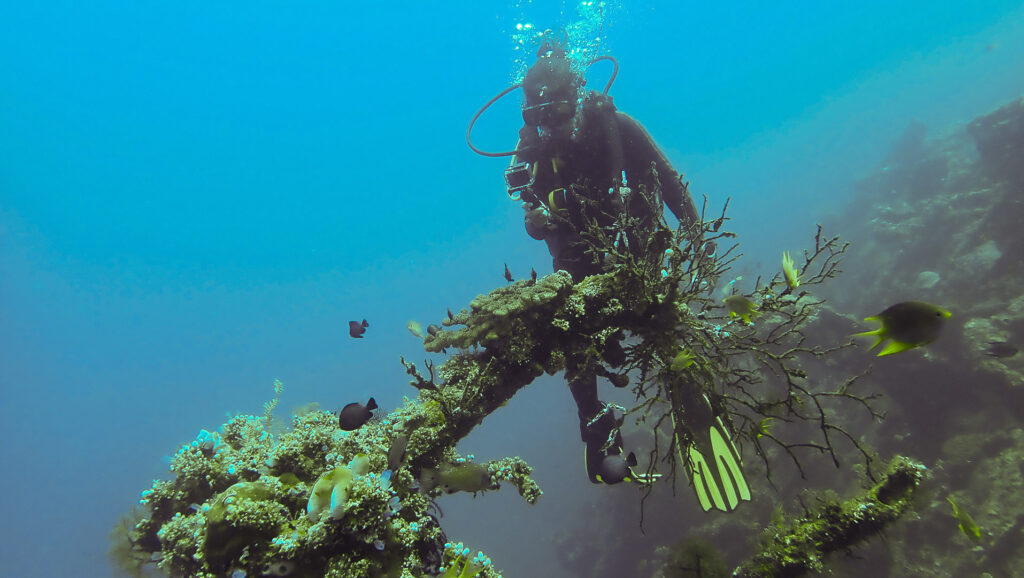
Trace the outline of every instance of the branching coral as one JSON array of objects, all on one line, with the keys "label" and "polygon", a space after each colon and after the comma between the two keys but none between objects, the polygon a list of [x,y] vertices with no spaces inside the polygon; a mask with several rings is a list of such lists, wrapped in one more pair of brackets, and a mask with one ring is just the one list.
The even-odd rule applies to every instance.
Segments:
[{"label": "branching coral", "polygon": [[[589,333],[588,348],[567,363],[569,370],[603,375],[619,386],[631,375],[637,404],[628,411],[650,426],[655,436],[648,475],[664,470],[674,480],[680,464],[689,468],[687,453],[680,451],[693,442],[680,392],[689,391],[683,398],[698,399],[706,395],[714,414],[723,420],[741,446],[751,444],[771,472],[764,445],[769,442],[782,448],[802,473],[798,450],[825,452],[839,465],[834,438],[844,438],[861,452],[871,472],[870,451],[831,417],[828,404],[839,400],[862,406],[874,417],[882,417],[871,403],[875,396],[857,394],[854,387],[861,375],[851,376],[832,388],[810,385],[803,361],[827,356],[852,343],[808,344],[805,330],[818,316],[823,302],[807,290],[838,275],[838,262],[848,246],[835,237],[825,237],[820,226],[800,266],[793,265],[801,291],[779,271],[767,282],[758,279],[752,292],[741,297],[758,308],[757,324],[730,320],[730,308],[715,298],[718,280],[740,256],[734,243],[716,255],[709,249],[734,237],[722,229],[726,211],[709,221],[704,205],[701,221],[690,227],[668,228],[663,221],[651,223],[623,214],[611,226],[590,222],[581,233],[593,254],[601,257],[609,273],[588,278],[584,283],[607,304],[614,297],[618,305],[612,314],[602,315],[608,309],[588,308],[588,324],[578,329]],[[785,440],[766,426],[772,421],[814,423],[820,431],[819,439]],[[648,201],[651,214],[660,214],[658,197],[640,189],[639,194]],[[629,344],[617,349],[617,342],[627,332],[631,337]],[[620,233],[646,227],[646,235]],[[683,352],[686,364],[672,364]],[[667,441],[661,441],[666,428],[670,430]]]}]

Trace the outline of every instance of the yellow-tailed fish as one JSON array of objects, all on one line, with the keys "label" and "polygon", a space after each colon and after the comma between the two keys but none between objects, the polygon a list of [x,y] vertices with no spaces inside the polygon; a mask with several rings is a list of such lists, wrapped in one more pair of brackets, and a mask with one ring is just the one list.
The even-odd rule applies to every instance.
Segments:
[{"label": "yellow-tailed fish", "polygon": [[420,323],[414,320],[410,320],[407,324],[407,328],[410,333],[415,336],[423,340],[425,337],[422,326]]},{"label": "yellow-tailed fish", "polygon": [[673,359],[670,365],[670,369],[675,372],[681,371],[694,364],[695,357],[692,352],[685,348],[682,348]]},{"label": "yellow-tailed fish", "polygon": [[752,324],[751,318],[757,314],[757,307],[755,303],[748,298],[742,295],[733,295],[723,300],[729,312],[730,317],[738,317],[748,324]]},{"label": "yellow-tailed fish", "polygon": [[951,504],[953,511],[953,516],[958,522],[959,529],[970,539],[976,541],[981,540],[981,532],[980,528],[974,521],[970,515],[956,504],[950,495],[945,498]]},{"label": "yellow-tailed fish", "polygon": [[788,251],[782,253],[782,269],[787,285],[791,288],[795,289],[800,285],[799,274],[794,265],[794,262]]},{"label": "yellow-tailed fish", "polygon": [[878,357],[901,352],[931,343],[938,337],[945,322],[953,314],[942,308],[922,301],[908,301],[895,304],[876,315],[866,318],[865,321],[879,321],[882,327],[872,331],[855,334],[855,336],[872,336],[877,339],[869,349],[873,349],[888,340],[892,340],[878,353]]},{"label": "yellow-tailed fish", "polygon": [[435,468],[427,468],[422,471],[420,480],[422,488],[427,492],[439,486],[446,493],[454,493],[458,491],[475,492],[493,489],[495,485],[490,476],[488,466],[467,461],[455,463],[445,463]]}]

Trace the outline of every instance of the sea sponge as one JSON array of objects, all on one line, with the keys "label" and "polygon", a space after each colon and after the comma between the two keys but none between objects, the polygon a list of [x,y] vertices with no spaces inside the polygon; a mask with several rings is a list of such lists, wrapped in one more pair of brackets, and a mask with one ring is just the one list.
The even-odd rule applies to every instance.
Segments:
[{"label": "sea sponge", "polygon": [[344,504],[347,499],[348,490],[354,477],[349,469],[344,466],[339,466],[321,475],[314,485],[307,504],[307,516],[311,521],[316,522],[324,511],[330,511],[333,519],[344,513]]},{"label": "sea sponge", "polygon": [[365,454],[359,454],[346,466],[339,466],[324,473],[315,483],[307,503],[307,515],[311,521],[317,522],[324,511],[329,511],[332,519],[339,519],[346,511],[349,489],[354,479],[367,473],[369,468],[369,460]]},{"label": "sea sponge", "polygon": [[290,517],[288,510],[280,503],[272,488],[266,484],[259,482],[239,482],[229,487],[214,500],[206,513],[206,539],[204,544],[206,559],[213,567],[219,568],[238,558],[247,547],[255,543],[269,540]]}]

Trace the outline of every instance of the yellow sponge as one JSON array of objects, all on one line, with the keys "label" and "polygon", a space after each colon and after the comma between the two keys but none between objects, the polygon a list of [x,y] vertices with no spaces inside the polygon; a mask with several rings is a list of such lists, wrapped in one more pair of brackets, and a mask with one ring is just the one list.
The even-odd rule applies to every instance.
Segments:
[{"label": "yellow sponge", "polygon": [[315,483],[310,495],[307,505],[307,515],[311,521],[317,522],[323,512],[329,511],[332,519],[338,519],[343,515],[347,508],[348,491],[354,478],[365,475],[368,470],[369,464],[366,454],[359,454],[346,466],[339,466],[324,473]]}]

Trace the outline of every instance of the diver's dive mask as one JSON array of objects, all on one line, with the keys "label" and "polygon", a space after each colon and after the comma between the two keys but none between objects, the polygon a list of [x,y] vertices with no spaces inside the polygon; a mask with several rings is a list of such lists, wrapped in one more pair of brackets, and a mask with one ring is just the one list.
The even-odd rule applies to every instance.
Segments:
[{"label": "diver's dive mask", "polygon": [[574,102],[567,100],[548,102],[523,108],[522,113],[523,118],[526,125],[535,127],[542,126],[556,126],[565,122],[572,118],[574,114]]}]

